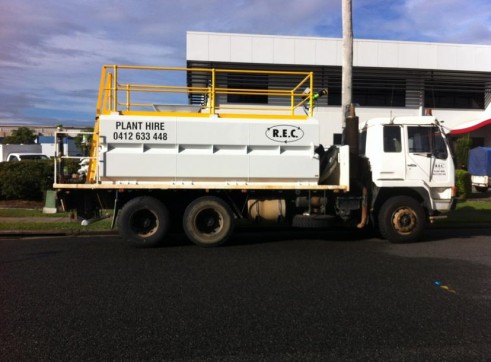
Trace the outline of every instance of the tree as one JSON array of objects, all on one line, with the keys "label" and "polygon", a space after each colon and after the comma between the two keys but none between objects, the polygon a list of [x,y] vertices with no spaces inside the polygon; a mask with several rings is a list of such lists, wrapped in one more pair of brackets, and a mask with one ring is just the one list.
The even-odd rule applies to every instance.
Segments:
[{"label": "tree", "polygon": [[17,129],[12,131],[11,135],[9,136],[4,137],[3,142],[3,144],[34,144],[35,142],[36,136],[33,131],[30,128],[26,127],[20,127]]},{"label": "tree", "polygon": [[472,145],[472,139],[471,139],[469,134],[466,134],[456,140],[456,156],[457,168],[460,169],[467,170],[468,164],[468,159],[469,151]]}]

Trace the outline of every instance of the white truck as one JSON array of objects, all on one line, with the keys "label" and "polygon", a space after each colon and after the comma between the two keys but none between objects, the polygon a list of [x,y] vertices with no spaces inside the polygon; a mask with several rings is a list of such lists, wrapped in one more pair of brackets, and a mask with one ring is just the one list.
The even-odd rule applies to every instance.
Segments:
[{"label": "white truck", "polygon": [[[215,246],[227,241],[239,219],[257,222],[279,222],[302,228],[326,228],[347,225],[362,229],[372,225],[390,242],[411,242],[419,239],[426,224],[444,217],[454,203],[454,164],[446,138],[437,120],[432,116],[380,118],[360,123],[353,113],[346,121],[344,145],[320,145],[319,122],[314,116],[315,101],[326,90],[316,93],[304,89],[314,89],[313,72],[274,72],[219,69],[197,69],[125,66],[108,65],[103,67],[88,172],[84,181],[71,179],[61,171],[67,156],[58,153],[55,164],[55,188],[66,209],[74,208],[86,222],[101,217],[101,210],[111,208],[121,236],[136,246],[153,246],[164,242],[171,227],[180,226],[191,241],[200,246]],[[227,86],[225,79],[240,73],[243,79],[256,76],[295,80],[293,87],[255,89]],[[157,79],[175,79],[156,75],[171,72],[199,72],[203,79],[202,84],[182,86],[154,84]],[[158,102],[169,93],[182,93],[201,100],[201,105],[178,106]],[[245,95],[246,99],[268,99],[274,106],[263,107],[226,101],[238,99],[236,95]],[[143,73],[143,81],[135,84],[135,73]],[[56,137],[60,143],[69,134],[62,131]]]},{"label": "white truck", "polygon": [[42,148],[40,144],[7,144],[3,145],[0,145],[0,162],[5,162],[3,161],[11,162],[27,160],[47,160],[50,158],[42,153]]},{"label": "white truck", "polygon": [[483,193],[487,192],[488,188],[491,187],[491,147],[477,147],[469,150],[468,166],[468,170],[471,175],[471,181],[476,190]]}]

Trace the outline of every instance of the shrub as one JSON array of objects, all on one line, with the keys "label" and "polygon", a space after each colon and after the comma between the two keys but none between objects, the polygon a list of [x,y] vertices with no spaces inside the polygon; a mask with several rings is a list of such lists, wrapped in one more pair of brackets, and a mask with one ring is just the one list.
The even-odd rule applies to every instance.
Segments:
[{"label": "shrub", "polygon": [[32,161],[10,162],[0,162],[0,198],[6,200],[43,200],[45,191],[51,188],[53,183],[53,161]]},{"label": "shrub", "polygon": [[464,169],[467,169],[468,165],[468,159],[469,151],[471,147],[472,144],[472,140],[468,134],[465,135],[457,139],[456,144],[456,157],[457,167]]},{"label": "shrub", "polygon": [[469,172],[465,170],[459,169],[457,169],[455,174],[456,178],[456,183],[458,196],[464,199],[466,199],[471,195],[472,191],[472,187],[471,176]]}]

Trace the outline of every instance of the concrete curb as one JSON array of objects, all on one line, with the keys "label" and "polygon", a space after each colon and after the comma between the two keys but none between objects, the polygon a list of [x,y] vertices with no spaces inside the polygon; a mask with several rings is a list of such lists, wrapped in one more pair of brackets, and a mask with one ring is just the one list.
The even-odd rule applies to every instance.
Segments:
[{"label": "concrete curb", "polygon": [[10,231],[8,230],[6,231],[0,231],[0,238],[17,238],[43,236],[93,236],[118,235],[118,232],[115,230],[86,230],[88,231],[80,230],[17,230]]}]

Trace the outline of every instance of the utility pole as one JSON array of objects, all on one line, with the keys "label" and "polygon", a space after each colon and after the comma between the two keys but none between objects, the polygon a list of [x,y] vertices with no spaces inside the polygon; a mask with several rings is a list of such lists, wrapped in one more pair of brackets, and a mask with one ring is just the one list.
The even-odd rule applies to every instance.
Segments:
[{"label": "utility pole", "polygon": [[342,0],[343,45],[342,72],[342,114],[344,127],[343,128],[343,144],[349,145],[350,159],[350,187],[354,187],[358,184],[357,180],[360,166],[359,159],[358,129],[359,121],[355,114],[355,110],[352,101],[352,81],[353,59],[353,37],[352,14],[352,0]]},{"label": "utility pole", "polygon": [[343,49],[342,66],[342,109],[343,121],[348,115],[349,108],[352,102],[352,79],[353,57],[353,37],[352,14],[352,0],[342,0],[342,20],[343,38],[342,45]]}]

